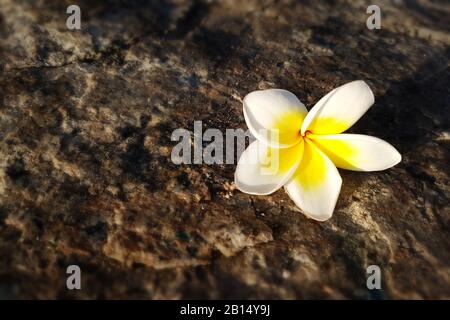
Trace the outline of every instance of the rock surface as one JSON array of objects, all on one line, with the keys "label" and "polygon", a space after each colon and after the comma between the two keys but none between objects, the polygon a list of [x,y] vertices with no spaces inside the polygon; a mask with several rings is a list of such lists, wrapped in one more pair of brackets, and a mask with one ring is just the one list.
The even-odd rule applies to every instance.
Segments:
[{"label": "rock surface", "polygon": [[[0,298],[133,298],[156,299],[198,298],[268,298],[291,299],[316,298],[450,298],[449,101],[450,6],[444,1],[378,1],[382,11],[382,30],[367,30],[366,1],[237,1],[184,1],[0,0]],[[233,180],[235,165],[174,165],[170,160],[172,131],[178,128],[193,130],[193,122],[201,119],[205,128],[246,128],[239,99],[249,92],[261,88],[282,87],[295,93],[309,108],[329,90],[354,79],[365,79],[375,93],[376,103],[351,131],[377,136],[392,143],[402,154],[403,162],[388,171],[368,173],[341,171],[343,187],[333,218],[323,224],[307,219],[282,190],[268,196],[251,196],[235,190]],[[73,32],[66,29],[66,6],[76,3],[82,8],[82,30]],[[66,290],[66,268],[75,263],[82,269],[82,291]],[[373,263],[382,269],[382,290],[366,289],[366,268]]]}]

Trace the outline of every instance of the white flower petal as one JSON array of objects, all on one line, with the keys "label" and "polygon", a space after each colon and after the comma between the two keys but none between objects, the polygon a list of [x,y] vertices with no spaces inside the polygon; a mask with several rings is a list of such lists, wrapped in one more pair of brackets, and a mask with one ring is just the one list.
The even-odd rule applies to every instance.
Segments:
[{"label": "white flower petal", "polygon": [[346,84],[334,89],[317,102],[307,115],[302,125],[301,132],[303,135],[306,131],[310,131],[315,134],[338,134],[350,128],[370,107],[374,102],[374,96],[370,88],[364,81],[358,80]]},{"label": "white flower petal", "polygon": [[238,189],[246,193],[260,195],[264,195],[272,193],[284,185],[288,179],[292,176],[301,161],[303,150],[303,142],[289,148],[273,148],[269,147],[257,140],[250,144],[248,148],[243,152],[239,160],[235,173],[235,184]]},{"label": "white flower petal", "polygon": [[302,161],[293,176],[285,186],[287,193],[299,208],[303,210],[305,214],[313,219],[320,221],[324,221],[328,219],[332,216],[341,188],[342,180],[334,164],[309,140],[306,139]]},{"label": "white flower petal", "polygon": [[307,135],[330,159],[337,167],[350,170],[361,171],[378,171],[387,169],[395,165],[401,161],[401,156],[393,146],[383,140],[371,136],[356,134],[339,134],[335,135]]},{"label": "white flower petal", "polygon": [[300,129],[307,112],[305,107],[294,94],[288,91],[280,89],[270,89],[251,92],[244,98],[243,105],[245,120],[252,134],[259,140],[270,146],[283,148],[295,145],[301,140]]}]

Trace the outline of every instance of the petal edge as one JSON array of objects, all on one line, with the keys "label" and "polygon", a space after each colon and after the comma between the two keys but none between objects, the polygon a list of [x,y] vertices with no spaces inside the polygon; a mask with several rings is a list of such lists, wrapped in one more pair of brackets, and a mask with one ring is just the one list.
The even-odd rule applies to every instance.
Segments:
[{"label": "petal edge", "polygon": [[285,184],[296,170],[301,161],[303,150],[303,141],[299,144],[289,148],[278,149],[269,147],[257,140],[250,144],[248,148],[242,153],[235,171],[235,184],[237,189],[245,193],[257,195],[267,195],[273,193]]},{"label": "petal edge", "polygon": [[316,146],[329,157],[332,162],[339,168],[356,171],[378,171],[385,170],[394,166],[401,161],[401,155],[391,144],[381,139],[372,136],[357,134],[339,134],[335,135],[309,135]]},{"label": "petal edge", "polygon": [[334,165],[312,142],[307,140],[305,144],[303,159],[295,173],[285,186],[286,191],[289,196],[302,211],[309,217],[315,220],[322,221],[328,220],[332,215],[341,189],[342,181],[338,171]]},{"label": "petal edge", "polygon": [[337,134],[343,132],[349,128],[360,119],[363,114],[367,111],[374,102],[374,96],[372,91],[368,85],[362,80],[357,80],[345,84],[333,90],[320,99],[308,113],[302,125],[301,132],[304,135],[308,130],[316,134]]},{"label": "petal edge", "polygon": [[270,146],[275,147],[284,148],[292,146],[296,144],[301,140],[300,129],[307,112],[306,108],[294,94],[288,91],[281,89],[268,89],[266,90],[260,90],[251,92],[244,97],[243,104],[244,117],[247,125],[252,133],[257,139]]}]

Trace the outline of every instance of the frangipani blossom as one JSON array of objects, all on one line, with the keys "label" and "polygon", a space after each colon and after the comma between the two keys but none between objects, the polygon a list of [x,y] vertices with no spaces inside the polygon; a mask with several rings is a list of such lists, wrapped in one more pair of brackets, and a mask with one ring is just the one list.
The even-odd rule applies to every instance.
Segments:
[{"label": "frangipani blossom", "polygon": [[401,161],[401,156],[393,146],[382,140],[371,136],[356,134],[342,134],[348,129],[365,113],[374,102],[374,94],[364,81],[353,81],[333,90],[319,100],[309,113],[295,95],[285,90],[275,89],[253,91],[244,98],[243,105],[245,121],[251,132],[256,138],[242,154],[235,172],[235,183],[237,188],[246,193],[258,195],[271,194],[283,186],[290,197],[307,216],[315,220],[324,221],[332,216],[341,188],[342,180],[336,167],[349,170],[362,171],[378,171],[388,169]]}]

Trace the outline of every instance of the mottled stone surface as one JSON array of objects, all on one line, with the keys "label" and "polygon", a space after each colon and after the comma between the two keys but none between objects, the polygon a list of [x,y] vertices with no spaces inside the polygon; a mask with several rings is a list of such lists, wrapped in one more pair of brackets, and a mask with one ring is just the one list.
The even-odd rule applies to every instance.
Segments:
[{"label": "mottled stone surface", "polygon": [[[184,1],[0,0],[0,298],[273,298],[292,299],[315,298],[450,298],[449,175],[449,100],[450,7],[447,2],[418,0],[377,1],[382,11],[382,30],[372,31],[365,28],[367,1]],[[323,224],[307,219],[282,190],[268,196],[251,196],[235,190],[233,179],[235,165],[174,165],[170,159],[172,131],[177,128],[193,129],[194,120],[202,120],[205,128],[246,128],[239,99],[254,89],[278,87],[292,91],[309,107],[332,88],[355,79],[365,79],[376,95],[376,104],[350,131],[373,135],[389,141],[403,154],[403,162],[389,171],[369,173],[342,172],[343,187],[333,218]],[[67,5],[77,3],[82,9],[82,31],[68,31],[65,24]],[[65,268],[74,263],[82,268],[82,291],[67,291]],[[369,291],[366,287],[366,266],[377,263],[382,269],[382,291]]]}]

